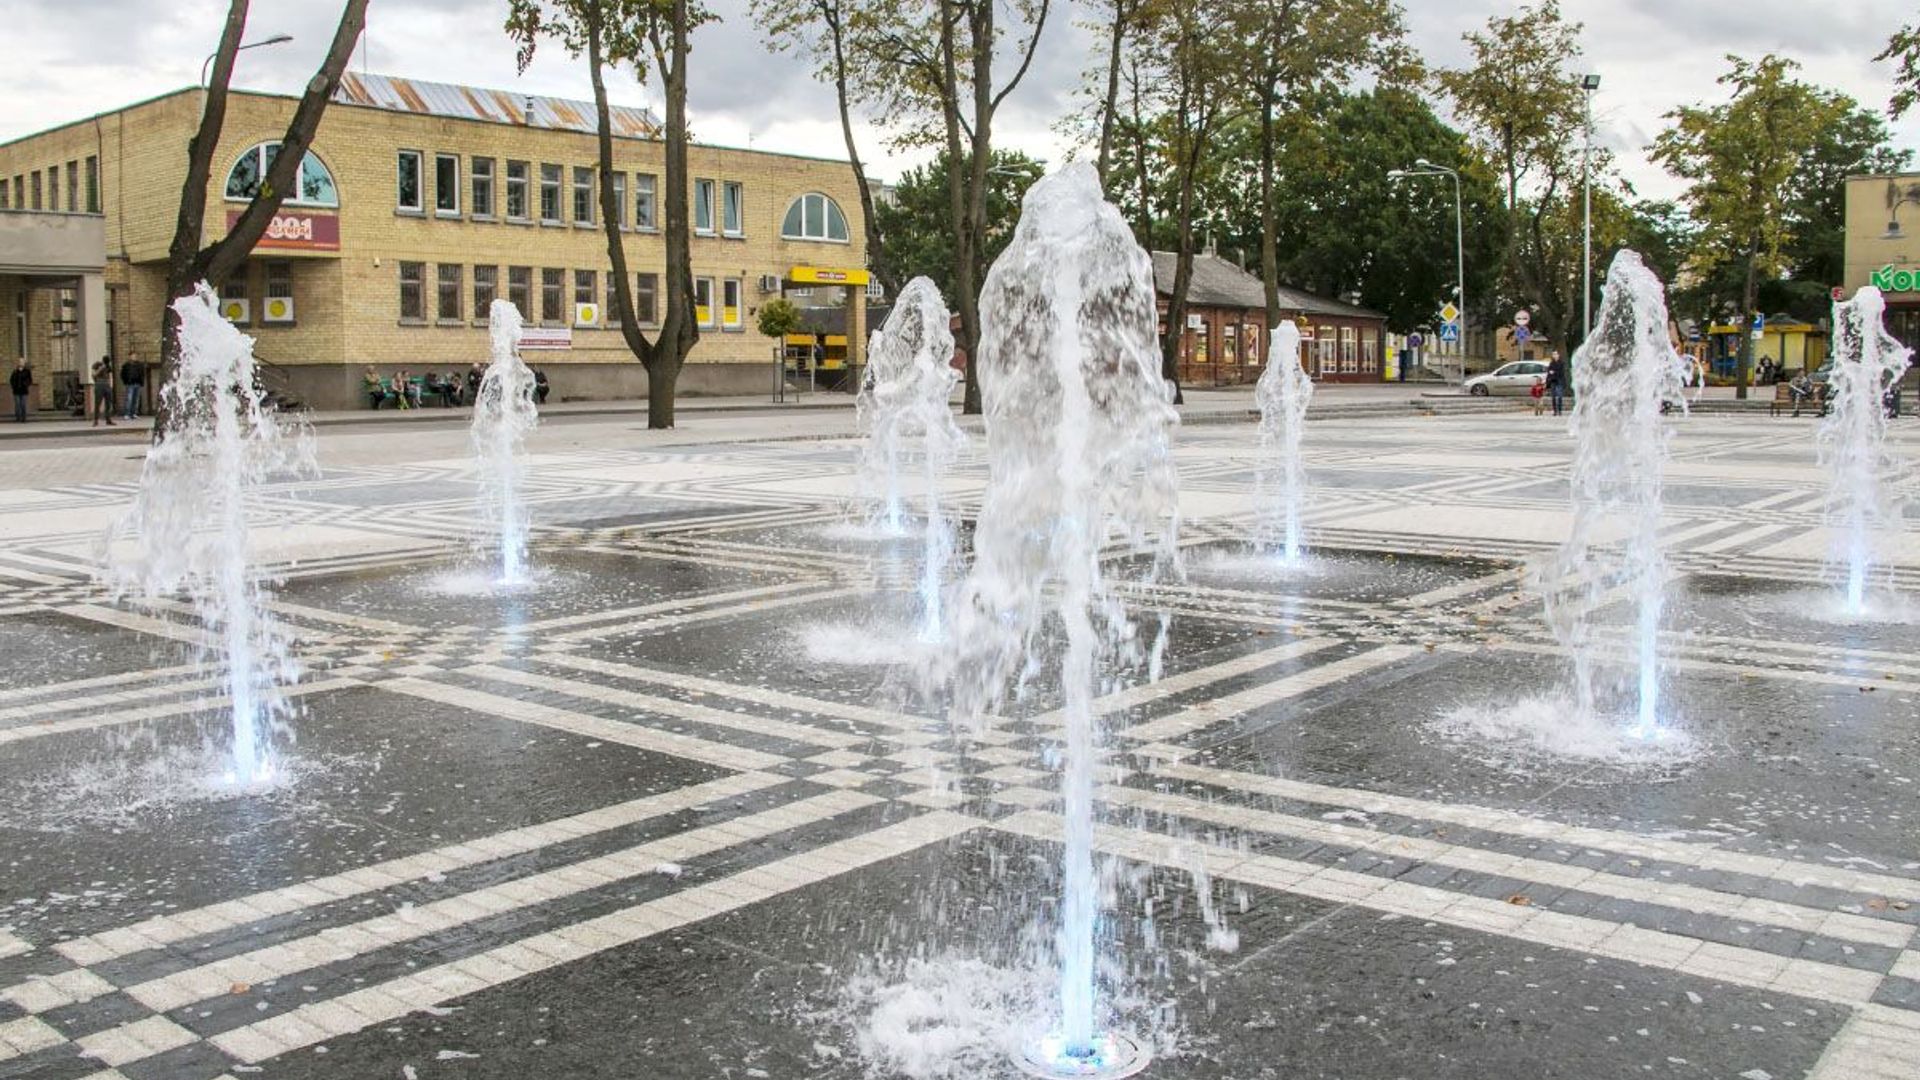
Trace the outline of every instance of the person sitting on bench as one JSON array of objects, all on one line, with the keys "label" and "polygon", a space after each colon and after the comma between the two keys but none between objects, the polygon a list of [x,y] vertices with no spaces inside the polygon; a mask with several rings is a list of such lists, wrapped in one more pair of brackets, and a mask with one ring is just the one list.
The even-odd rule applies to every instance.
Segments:
[{"label": "person sitting on bench", "polygon": [[368,365],[363,376],[363,387],[368,394],[371,409],[377,410],[389,395],[385,384],[372,364]]},{"label": "person sitting on bench", "polygon": [[1807,402],[1814,394],[1814,383],[1804,369],[1789,382],[1789,390],[1793,404],[1791,416],[1798,417],[1803,404]]}]

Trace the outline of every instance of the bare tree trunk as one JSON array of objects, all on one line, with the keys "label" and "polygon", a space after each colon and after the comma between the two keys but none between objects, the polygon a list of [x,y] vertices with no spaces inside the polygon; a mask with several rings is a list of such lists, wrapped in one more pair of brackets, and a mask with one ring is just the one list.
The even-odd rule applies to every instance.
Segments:
[{"label": "bare tree trunk", "polygon": [[878,225],[871,183],[863,164],[851,122],[849,78],[845,47],[844,15],[839,0],[820,0],[818,6],[822,19],[826,24],[833,55],[834,75],[838,111],[844,142],[854,174],[863,217],[868,269],[890,297],[896,294],[901,283],[895,279],[885,253],[884,240]]},{"label": "bare tree trunk", "polygon": [[965,269],[970,263],[969,233],[966,215],[967,199],[961,169],[970,163],[964,158],[958,97],[957,44],[955,38],[956,0],[941,0],[937,8],[940,20],[941,92],[947,154],[947,170],[950,224],[955,236],[955,303],[960,322],[956,345],[968,358],[963,373],[963,413],[976,416],[983,411],[978,371],[978,308]]},{"label": "bare tree trunk", "polygon": [[[1740,325],[1741,346],[1736,373],[1736,397],[1741,400],[1748,398],[1753,358],[1753,336],[1747,325]],[[1753,318],[1757,288],[1755,255],[1750,252],[1748,256],[1741,312],[1742,324],[1748,323]]]},{"label": "bare tree trunk", "polygon": [[1176,218],[1177,237],[1175,278],[1169,295],[1166,332],[1162,341],[1162,378],[1173,386],[1173,404],[1185,404],[1179,373],[1179,352],[1185,329],[1187,298],[1191,282],[1194,253],[1194,243],[1191,212],[1193,199],[1192,184],[1183,178]]},{"label": "bare tree trunk", "polygon": [[664,80],[667,116],[664,180],[666,191],[666,309],[648,372],[649,386],[648,428],[664,429],[674,427],[674,399],[678,378],[686,357],[700,336],[694,313],[694,288],[691,270],[688,167],[688,131],[686,111],[688,38],[690,30],[689,0],[672,0],[668,45],[661,44],[656,28],[654,39],[656,65]]},{"label": "bare tree trunk", "polygon": [[1128,17],[1128,0],[1112,0],[1113,19],[1110,31],[1106,89],[1101,111],[1101,121],[1098,152],[1097,169],[1103,191],[1106,187],[1110,165],[1114,123],[1119,87],[1119,72]]},{"label": "bare tree trunk", "polygon": [[632,292],[632,280],[619,227],[622,210],[613,187],[613,148],[609,105],[605,87],[603,68],[603,41],[605,30],[602,8],[594,3],[586,11],[587,53],[596,114],[600,179],[599,202],[614,288],[615,310],[624,342],[636,359],[646,367],[655,350],[640,328]]},{"label": "bare tree trunk", "polygon": [[1260,259],[1266,311],[1266,324],[1270,335],[1280,320],[1277,250],[1277,214],[1274,198],[1276,149],[1275,144],[1275,103],[1271,90],[1262,92],[1259,179],[1261,224]]}]

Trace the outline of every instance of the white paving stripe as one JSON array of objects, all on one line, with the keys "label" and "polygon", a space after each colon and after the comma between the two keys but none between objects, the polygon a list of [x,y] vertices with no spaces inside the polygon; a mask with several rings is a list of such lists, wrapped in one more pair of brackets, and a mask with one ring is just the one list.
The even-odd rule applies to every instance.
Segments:
[{"label": "white paving stripe", "polygon": [[0,723],[59,713],[108,709],[151,702],[158,696],[175,696],[224,685],[223,676],[193,679],[174,679],[150,683],[135,690],[116,689],[101,693],[62,696],[54,699],[0,708]]},{"label": "white paving stripe", "polygon": [[[1344,905],[1351,905],[1684,973],[1727,983],[1853,1005],[1868,1003],[1883,979],[1881,974],[1722,944],[1616,922],[1556,912],[1277,857],[1253,855],[1223,847],[1104,826],[1096,832],[1095,848],[1110,855],[1182,869],[1191,868],[1197,855],[1214,879],[1235,881]],[[992,824],[994,828],[1057,843],[1061,830],[1058,816],[1027,811]]]},{"label": "white paving stripe", "polygon": [[1144,742],[1173,738],[1219,724],[1256,710],[1343,681],[1361,673],[1383,667],[1421,653],[1422,649],[1401,645],[1387,645],[1375,648],[1156,718],[1139,723],[1119,732],[1126,738]]},{"label": "white paving stripe", "polygon": [[1805,1080],[1911,1080],[1920,1075],[1920,1013],[1873,1004],[1859,1008],[1835,1036]]},{"label": "white paving stripe", "polygon": [[1497,588],[1510,589],[1521,584],[1529,573],[1526,567],[1504,570],[1389,602],[1393,606],[1405,608],[1422,608]]},{"label": "white paving stripe", "polygon": [[[784,777],[753,773],[726,777],[544,822],[488,835],[183,912],[157,916],[126,927],[72,939],[52,947],[75,964],[94,965],[206,934],[224,931],[283,914],[371,893],[405,882],[414,881],[530,852],[547,846],[747,794],[788,782]],[[35,1012],[58,1006],[31,1007],[14,995],[22,988],[16,986],[0,994]],[[69,995],[69,1003],[87,998]]]},{"label": "white paving stripe", "polygon": [[33,951],[33,947],[25,941],[4,930],[0,930],[0,958],[5,958]]},{"label": "white paving stripe", "polygon": [[408,677],[373,683],[381,690],[420,698],[520,722],[528,723],[654,752],[739,770],[760,770],[784,763],[786,757],[652,728],[646,726],[515,699],[479,690]]},{"label": "white paving stripe", "polygon": [[834,791],[673,835],[391,913],[323,930],[312,936],[286,941],[127,987],[125,993],[160,1014],[229,992],[235,983],[260,984],[458,928],[469,923],[571,896],[588,890],[652,874],[663,864],[679,863],[878,804],[884,800],[858,791]]},{"label": "white paving stripe", "polygon": [[584,640],[633,631],[654,631],[701,622],[746,616],[761,612],[803,604],[822,603],[860,594],[863,590],[852,588],[832,588],[807,593],[803,595],[768,598],[750,602],[741,606],[728,606],[645,619],[637,623],[624,622],[613,625],[599,625],[545,636],[547,640],[556,641]]},{"label": "white paving stripe", "polygon": [[1797,885],[1813,885],[1874,896],[1920,900],[1920,881],[1891,875],[1865,872],[1611,830],[1568,824],[1511,811],[1431,801],[1358,789],[1345,788],[1174,762],[1154,767],[1152,774],[1275,797],[1450,823],[1569,846],[1590,848],[1700,868],[1737,873]]},{"label": "white paving stripe", "polygon": [[[98,711],[93,714],[0,729],[0,746],[35,738],[122,725],[222,709],[229,703],[223,695],[163,705]],[[361,685],[356,679],[327,679],[318,682],[297,684],[281,691],[286,697],[293,698]]]},{"label": "white paving stripe", "polygon": [[58,1031],[36,1017],[28,1016],[0,1023],[0,1062],[63,1044],[65,1039]]},{"label": "white paving stripe", "polygon": [[[1302,638],[1217,663],[1168,675],[1155,682],[1147,682],[1097,699],[1094,704],[1097,714],[1115,713],[1222,681],[1250,674],[1270,666],[1329,648],[1341,643],[1335,638]],[[1034,716],[1034,723],[1057,723],[1062,715],[1058,709]]]},{"label": "white paving stripe", "polygon": [[60,608],[62,613],[102,624],[177,641],[198,647],[214,644],[213,639],[200,627],[136,613],[92,604],[78,604]]},{"label": "white paving stripe", "polygon": [[729,728],[803,744],[840,748],[867,743],[866,738],[795,722],[779,720],[746,713],[737,713],[579,680],[563,679],[484,663],[459,669],[465,674],[526,687],[557,692],[573,697],[647,711],[709,725]]},{"label": "white paving stripe", "polygon": [[555,652],[542,654],[539,659],[544,664],[636,681],[648,682],[694,692],[750,702],[768,707],[832,717],[892,730],[916,730],[938,721],[895,712],[800,695],[765,687],[736,684],[708,678],[600,660],[590,657]]},{"label": "white paving stripe", "polygon": [[624,608],[587,612],[531,622],[520,627],[523,633],[544,635],[554,631],[607,622],[626,622],[652,615],[788,594],[799,591],[820,589],[820,582],[791,582],[717,593],[680,596],[670,600]]},{"label": "white paving stripe", "polygon": [[795,889],[809,886],[977,829],[981,822],[936,810],[899,823],[813,849],[680,892],[355,991],[211,1037],[208,1042],[248,1065],[398,1018],[408,1014],[722,914]]},{"label": "white paving stripe", "polygon": [[1386,854],[1478,873],[1508,877],[1611,897],[1902,950],[1913,940],[1913,926],[1902,923],[1723,892],[1690,885],[1610,873],[1582,867],[1409,836],[1139,789],[1106,787],[1100,795],[1109,804],[1179,816],[1223,826],[1297,838]]}]

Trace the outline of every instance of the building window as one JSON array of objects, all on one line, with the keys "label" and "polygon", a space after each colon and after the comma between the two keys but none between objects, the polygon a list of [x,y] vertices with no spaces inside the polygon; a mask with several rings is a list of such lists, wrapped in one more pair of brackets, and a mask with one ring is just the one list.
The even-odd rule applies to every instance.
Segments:
[{"label": "building window", "polygon": [[1377,374],[1379,369],[1377,355],[1377,337],[1370,332],[1361,338],[1359,343],[1360,353],[1360,373],[1365,374]]},{"label": "building window", "polygon": [[595,221],[594,206],[594,171],[589,168],[576,166],[573,170],[573,219],[576,224],[590,225]]},{"label": "building window", "polygon": [[[285,312],[293,297],[292,263],[288,260],[271,260],[264,264],[264,284],[265,308],[263,314],[268,322],[290,323],[293,319]],[[278,305],[280,310],[276,311],[275,301],[285,301],[289,303]]]},{"label": "building window", "polygon": [[419,151],[403,150],[397,153],[397,208],[403,211],[418,212],[423,211],[422,172],[422,156]]},{"label": "building window", "polygon": [[[238,201],[252,200],[259,192],[261,184],[279,152],[280,142],[257,143],[238,158],[229,173],[225,187],[225,199]],[[284,200],[289,205],[338,207],[337,189],[331,173],[315,154],[309,151],[302,163],[298,174],[297,195]],[[417,182],[418,157],[415,153],[414,163]]]},{"label": "building window", "polygon": [[695,289],[695,315],[698,325],[704,328],[715,327],[718,314],[713,303],[715,280],[709,276],[694,279]]},{"label": "building window", "polygon": [[59,211],[59,168],[57,164],[47,167],[47,210],[52,211]]},{"label": "building window", "polygon": [[561,187],[562,183],[562,168],[556,164],[542,164],[540,175],[540,215],[542,223],[557,224],[562,221]]},{"label": "building window", "polygon": [[636,275],[636,290],[634,296],[634,304],[637,322],[645,326],[657,325],[658,320],[657,308],[659,275],[655,273],[643,272]]},{"label": "building window", "polygon": [[847,222],[841,210],[832,199],[820,193],[809,193],[796,198],[790,205],[783,219],[782,237],[786,239],[847,242],[849,238]]},{"label": "building window", "polygon": [[474,218],[491,219],[494,213],[494,159],[475,157],[470,163],[472,190],[471,197],[471,212]]},{"label": "building window", "polygon": [[86,185],[87,211],[91,213],[99,213],[101,205],[100,200],[99,167],[97,156],[88,156],[86,160]]},{"label": "building window", "polygon": [[477,320],[490,318],[492,305],[497,296],[497,267],[490,265],[476,265],[473,269],[473,317]]},{"label": "building window", "polygon": [[7,209],[11,208],[11,204],[9,196],[11,188],[4,180],[0,180],[0,209]]},{"label": "building window", "polygon": [[743,280],[729,277],[722,282],[721,325],[724,330],[739,331],[743,328]]},{"label": "building window", "polygon": [[508,271],[508,299],[513,304],[524,321],[531,319],[533,311],[531,290],[532,272],[530,267],[522,266],[509,266]]},{"label": "building window", "polygon": [[435,154],[435,208],[437,216],[459,216],[459,159],[457,155],[447,154]]},{"label": "building window", "polygon": [[529,219],[528,202],[529,167],[526,161],[508,161],[506,168],[506,218],[511,221],[525,221]]},{"label": "building window", "polygon": [[658,229],[656,196],[657,178],[655,174],[635,173],[634,228],[642,230],[654,230]]},{"label": "building window", "polygon": [[617,215],[616,226],[623,230],[629,227],[629,209],[626,200],[626,174],[622,172],[612,173],[611,181],[614,201]]},{"label": "building window", "polygon": [[732,237],[740,237],[744,235],[744,196],[743,185],[738,182],[728,182],[724,185],[723,228],[725,235]]},{"label": "building window", "polygon": [[423,323],[425,319],[424,298],[424,263],[401,261],[399,265],[399,287],[400,321],[410,323]]},{"label": "building window", "polygon": [[694,191],[694,231],[698,234],[711,236],[714,232],[715,208],[714,204],[715,184],[712,179],[696,179]]},{"label": "building window", "polygon": [[541,274],[541,320],[545,323],[559,325],[564,319],[563,305],[564,301],[565,271],[559,268],[543,268]]},{"label": "building window", "polygon": [[1357,343],[1357,329],[1350,326],[1341,326],[1339,330],[1339,371],[1343,374],[1357,374],[1358,366]]},{"label": "building window", "polygon": [[26,209],[26,199],[23,175],[17,173],[13,179],[13,189],[14,195],[13,204],[16,209]]},{"label": "building window", "polygon": [[618,327],[622,325],[618,304],[617,292],[619,277],[610,269],[605,278],[605,294],[601,309],[602,324],[609,327]]},{"label": "building window", "polygon": [[77,161],[69,161],[66,166],[67,189],[66,194],[66,205],[69,212],[79,212],[81,208],[79,200],[79,177]]},{"label": "building window", "polygon": [[223,283],[218,288],[221,316],[236,325],[248,325],[251,321],[250,301],[246,273],[244,268]]},{"label": "building window", "polygon": [[43,178],[39,171],[31,172],[31,190],[32,194],[31,209],[40,211],[43,207],[43,192],[42,188]]},{"label": "building window", "polygon": [[441,323],[458,322],[462,319],[461,307],[463,290],[462,283],[462,266],[458,264],[438,264],[437,269],[437,318]]},{"label": "building window", "polygon": [[579,305],[595,306],[597,299],[597,272],[590,270],[576,270],[574,274],[575,282],[574,298],[577,318]]}]

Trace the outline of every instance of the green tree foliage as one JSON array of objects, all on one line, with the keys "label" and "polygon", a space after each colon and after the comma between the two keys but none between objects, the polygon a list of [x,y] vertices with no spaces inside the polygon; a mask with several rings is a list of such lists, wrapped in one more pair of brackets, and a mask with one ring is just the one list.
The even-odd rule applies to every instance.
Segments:
[{"label": "green tree foliage", "polygon": [[[928,164],[907,171],[895,188],[892,200],[876,204],[878,224],[897,272],[903,281],[925,275],[938,286],[950,309],[957,309],[956,245],[951,225],[948,159],[944,153]],[[1043,164],[1016,151],[994,151],[985,202],[984,263],[990,265],[1009,243],[1027,189],[1043,174]]]},{"label": "green tree foliage", "polygon": [[1889,115],[1898,120],[1920,100],[1920,24],[1903,26],[1891,36],[1885,48],[1873,58],[1877,61],[1894,61],[1898,64],[1895,76],[1895,91],[1889,103]]},{"label": "green tree foliage", "polygon": [[[1683,198],[1701,232],[1688,265],[1705,277],[1726,266],[1737,267],[1741,278],[1739,313],[1754,312],[1761,281],[1782,276],[1789,268],[1800,223],[1793,216],[1802,163],[1848,119],[1850,99],[1792,78],[1796,63],[1770,54],[1755,62],[1729,56],[1730,70],[1717,81],[1731,90],[1730,98],[1717,106],[1685,107],[1666,114],[1672,125],[1655,139],[1652,158],[1689,184]],[[1737,382],[1739,395],[1745,397],[1751,376],[1751,342],[1743,335]]]}]

